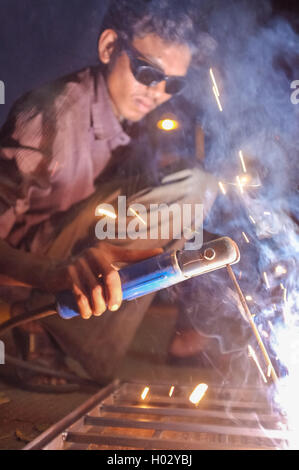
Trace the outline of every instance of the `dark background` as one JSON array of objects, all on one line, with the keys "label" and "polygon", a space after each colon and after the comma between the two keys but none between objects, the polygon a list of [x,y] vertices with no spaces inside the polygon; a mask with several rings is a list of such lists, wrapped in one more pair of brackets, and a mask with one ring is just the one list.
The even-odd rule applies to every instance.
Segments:
[{"label": "dark background", "polygon": [[[0,126],[2,125],[13,102],[24,93],[53,79],[97,62],[97,39],[102,19],[108,4],[109,0],[0,0],[0,16],[1,20],[0,37],[0,79],[5,83],[6,91],[6,100],[5,105],[0,105]],[[299,30],[299,0],[272,0],[274,11],[288,16]]]}]

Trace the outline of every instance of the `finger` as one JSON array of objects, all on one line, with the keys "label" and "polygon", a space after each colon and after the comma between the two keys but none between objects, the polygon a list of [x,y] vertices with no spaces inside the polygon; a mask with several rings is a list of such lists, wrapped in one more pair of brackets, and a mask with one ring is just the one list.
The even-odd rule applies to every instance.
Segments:
[{"label": "finger", "polygon": [[84,269],[85,282],[88,287],[89,295],[91,299],[93,313],[95,316],[99,316],[103,314],[107,309],[106,302],[104,296],[104,290],[98,278],[96,280],[95,276],[91,270],[87,261],[83,257],[79,261],[81,265]]},{"label": "finger", "polygon": [[84,291],[84,287],[82,284],[76,268],[73,264],[72,266],[69,267],[69,272],[73,282],[73,290],[81,317],[85,319],[89,319],[92,315],[92,311],[87,297],[85,292]]},{"label": "finger", "polygon": [[103,277],[105,288],[106,296],[108,304],[108,309],[111,311],[117,311],[122,303],[122,293],[121,282],[120,277],[117,271],[110,266],[108,270],[104,270]]},{"label": "finger", "polygon": [[153,257],[161,254],[164,252],[162,248],[158,248],[145,250],[134,250],[126,249],[119,247],[114,247],[113,249],[113,253],[114,261],[134,262]]},{"label": "finger", "polygon": [[119,275],[115,269],[111,265],[110,261],[114,256],[108,256],[107,251],[102,253],[101,259],[98,258],[98,254],[92,248],[86,253],[85,257],[88,261],[88,263],[92,268],[97,277],[102,276],[103,281],[104,285],[105,295],[106,302],[109,310],[114,311],[118,310],[121,304],[122,300],[122,296],[121,281]]}]

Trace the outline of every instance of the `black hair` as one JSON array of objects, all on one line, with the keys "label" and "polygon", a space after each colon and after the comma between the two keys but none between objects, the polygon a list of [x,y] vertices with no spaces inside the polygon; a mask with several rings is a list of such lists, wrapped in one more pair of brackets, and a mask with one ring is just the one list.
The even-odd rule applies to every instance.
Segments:
[{"label": "black hair", "polygon": [[154,33],[166,41],[182,44],[186,44],[190,47],[191,51],[199,60],[210,54],[214,46],[205,32],[204,18],[201,14],[201,0],[111,0],[102,24],[101,32],[107,29],[112,29],[116,31],[120,40],[131,41],[135,37],[142,37],[148,34]]}]

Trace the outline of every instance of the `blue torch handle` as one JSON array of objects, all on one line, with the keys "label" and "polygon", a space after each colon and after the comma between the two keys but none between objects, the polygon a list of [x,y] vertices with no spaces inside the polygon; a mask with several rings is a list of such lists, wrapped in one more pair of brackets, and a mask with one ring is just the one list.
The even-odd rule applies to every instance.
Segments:
[{"label": "blue torch handle", "polygon": [[[125,267],[118,271],[121,279],[123,296],[123,300],[132,300],[145,295],[173,285],[185,279],[177,263],[175,253],[165,253]],[[57,294],[57,311],[63,319],[70,319],[79,315],[78,308],[74,295],[71,291],[63,291]]]}]

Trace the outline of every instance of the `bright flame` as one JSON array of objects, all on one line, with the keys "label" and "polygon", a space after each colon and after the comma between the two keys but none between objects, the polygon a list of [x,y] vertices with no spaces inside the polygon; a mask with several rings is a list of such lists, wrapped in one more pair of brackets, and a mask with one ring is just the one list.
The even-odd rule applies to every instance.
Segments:
[{"label": "bright flame", "polygon": [[172,386],[171,387],[169,391],[169,397],[171,397],[173,395],[174,389],[176,387]]},{"label": "bright flame", "polygon": [[162,130],[167,132],[172,131],[178,128],[179,126],[179,124],[177,120],[171,119],[167,118],[169,119],[164,119],[160,120],[157,124],[157,127]]},{"label": "bright flame", "polygon": [[150,390],[149,387],[145,387],[142,393],[141,392],[141,396],[142,400],[144,400],[148,394],[149,390]]},{"label": "bright flame", "polygon": [[201,400],[205,394],[208,388],[208,385],[204,384],[198,384],[191,394],[189,398],[190,402],[191,402],[194,404],[198,404]]},{"label": "bright flame", "polygon": [[96,209],[96,215],[100,216],[103,215],[104,215],[113,219],[115,219],[117,218],[116,214],[108,210],[103,208],[100,206],[99,205]]}]

